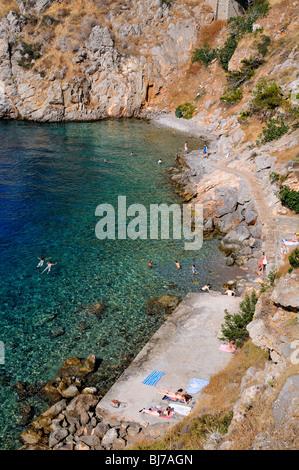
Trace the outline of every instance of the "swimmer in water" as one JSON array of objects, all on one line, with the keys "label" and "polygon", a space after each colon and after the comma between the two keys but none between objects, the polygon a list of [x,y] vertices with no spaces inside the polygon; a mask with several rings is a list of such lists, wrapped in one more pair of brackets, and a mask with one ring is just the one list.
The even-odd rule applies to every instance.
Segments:
[{"label": "swimmer in water", "polygon": [[194,274],[198,274],[198,271],[196,269],[194,263],[191,267],[192,273]]},{"label": "swimmer in water", "polygon": [[178,261],[174,261],[178,270],[182,267],[181,266],[179,262]]},{"label": "swimmer in water", "polygon": [[51,269],[51,267],[57,264],[57,261],[56,263],[52,263],[48,261],[47,264],[47,266],[42,273],[46,272],[44,271],[49,271],[46,273],[49,273]]},{"label": "swimmer in water", "polygon": [[160,158],[158,161],[158,164],[161,164],[162,162],[162,160]]},{"label": "swimmer in water", "polygon": [[148,262],[148,267],[152,268],[153,267],[152,262],[152,260],[150,260],[149,264]]},{"label": "swimmer in water", "polygon": [[[37,266],[38,267],[44,266],[43,265],[43,264],[46,260],[44,257],[38,258],[40,257],[36,257],[40,260]],[[49,259],[51,258],[47,258],[47,261]]]}]

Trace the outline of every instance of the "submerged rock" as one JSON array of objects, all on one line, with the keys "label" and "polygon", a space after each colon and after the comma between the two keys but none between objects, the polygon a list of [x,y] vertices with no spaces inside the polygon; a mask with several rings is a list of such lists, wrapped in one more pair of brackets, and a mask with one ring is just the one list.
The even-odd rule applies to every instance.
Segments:
[{"label": "submerged rock", "polygon": [[150,315],[163,315],[170,314],[174,311],[181,301],[181,298],[178,297],[173,295],[167,294],[160,297],[155,297],[151,299],[149,299],[146,303],[146,312]]}]

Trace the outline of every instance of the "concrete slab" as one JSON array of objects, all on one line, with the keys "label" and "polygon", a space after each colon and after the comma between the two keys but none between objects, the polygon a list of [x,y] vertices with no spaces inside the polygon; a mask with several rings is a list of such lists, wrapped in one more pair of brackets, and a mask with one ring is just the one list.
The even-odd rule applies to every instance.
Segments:
[{"label": "concrete slab", "polygon": [[[198,378],[207,380],[226,365],[232,357],[230,353],[219,351],[219,347],[221,343],[218,339],[221,333],[221,325],[224,321],[225,308],[231,313],[237,312],[239,308],[240,298],[223,295],[216,296],[211,293],[189,293],[172,314],[154,335],[126,370],[99,403],[97,409],[100,413],[116,417],[122,421],[133,421],[143,425],[166,421],[173,425],[184,417],[178,414],[170,420],[140,413],[139,410],[158,405],[164,409],[168,405],[156,391],[162,388],[173,391],[187,388],[192,378]],[[146,385],[142,383],[155,369],[166,373],[155,386]],[[112,408],[111,403],[113,399],[126,403],[124,407]],[[193,397],[195,401],[199,398],[200,392]]]}]

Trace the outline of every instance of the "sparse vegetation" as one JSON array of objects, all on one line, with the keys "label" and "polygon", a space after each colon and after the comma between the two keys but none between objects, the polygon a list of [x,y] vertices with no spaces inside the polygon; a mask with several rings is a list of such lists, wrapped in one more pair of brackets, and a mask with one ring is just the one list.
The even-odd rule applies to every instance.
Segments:
[{"label": "sparse vegetation", "polygon": [[210,45],[208,43],[204,43],[202,48],[196,49],[193,52],[191,60],[193,62],[199,62],[203,64],[207,67],[213,60],[217,58],[217,50],[215,49],[211,49]]},{"label": "sparse vegetation", "polygon": [[181,105],[180,105],[176,108],[175,115],[176,117],[181,118],[187,119],[191,119],[195,110],[195,106],[190,103],[186,103]]},{"label": "sparse vegetation", "polygon": [[292,251],[288,257],[289,261],[290,264],[292,269],[294,269],[299,268],[299,248],[294,248],[296,249]]},{"label": "sparse vegetation", "polygon": [[255,291],[252,291],[251,295],[246,294],[244,300],[240,302],[239,308],[239,312],[235,314],[231,314],[225,309],[225,321],[221,328],[222,335],[219,339],[226,342],[235,341],[237,346],[241,347],[246,339],[250,336],[246,328],[246,327],[252,320],[255,310],[255,306],[258,299]]},{"label": "sparse vegetation", "polygon": [[242,99],[243,95],[241,88],[228,88],[220,98],[220,99],[222,102],[231,103],[231,104],[239,102]]},{"label": "sparse vegetation", "polygon": [[282,276],[276,267],[273,267],[269,274],[268,273],[267,279],[265,283],[261,283],[261,287],[260,292],[262,293],[266,291],[268,289],[274,286],[276,280],[280,278]]},{"label": "sparse vegetation", "polygon": [[272,112],[277,108],[283,104],[284,98],[281,88],[277,85],[275,81],[263,78],[258,81],[256,86],[253,91],[253,95],[254,97],[250,105],[250,114],[258,113],[264,110],[268,110]]},{"label": "sparse vegetation", "polygon": [[276,118],[277,119],[273,118],[269,119],[266,123],[266,127],[262,128],[262,132],[259,136],[260,140],[257,140],[256,143],[258,145],[273,141],[273,140],[277,140],[282,136],[288,132],[290,128],[289,127],[284,121],[284,120],[281,115]]},{"label": "sparse vegetation", "polygon": [[289,188],[289,187],[285,185],[281,185],[280,188],[279,193],[279,197],[282,204],[283,205],[287,207],[296,213],[299,213],[299,191],[293,190]]},{"label": "sparse vegetation", "polygon": [[22,40],[18,45],[18,50],[21,56],[21,57],[18,61],[18,65],[26,69],[30,69],[34,64],[37,59],[41,57],[41,47],[42,47],[40,43],[35,43],[29,44]]}]

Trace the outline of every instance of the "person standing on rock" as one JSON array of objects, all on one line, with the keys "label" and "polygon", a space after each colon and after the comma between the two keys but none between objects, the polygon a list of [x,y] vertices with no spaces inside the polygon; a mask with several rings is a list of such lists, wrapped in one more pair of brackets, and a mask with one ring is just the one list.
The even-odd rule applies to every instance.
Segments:
[{"label": "person standing on rock", "polygon": [[261,257],[260,260],[260,264],[263,275],[266,271],[266,267],[268,262],[267,259],[267,258],[264,252],[263,252]]},{"label": "person standing on rock", "polygon": [[184,147],[184,154],[187,155],[188,151],[188,142],[185,142]]}]

